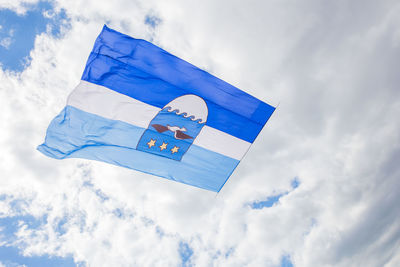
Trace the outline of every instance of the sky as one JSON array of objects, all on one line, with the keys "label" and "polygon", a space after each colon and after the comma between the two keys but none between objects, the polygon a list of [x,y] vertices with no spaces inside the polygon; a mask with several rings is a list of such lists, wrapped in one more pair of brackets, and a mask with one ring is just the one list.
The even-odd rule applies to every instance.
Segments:
[{"label": "sky", "polygon": [[[344,266],[400,266],[400,168],[398,163],[400,156],[400,74],[400,2],[393,0],[322,1],[266,0],[233,1],[155,0],[74,1],[0,0],[0,244],[0,266],[268,266]],[[218,194],[135,171],[98,162],[80,159],[55,160],[44,156],[35,149],[43,141],[48,124],[64,107],[69,94],[79,82],[89,53],[104,24],[128,35],[147,40],[272,105],[277,109],[229,180]]]}]

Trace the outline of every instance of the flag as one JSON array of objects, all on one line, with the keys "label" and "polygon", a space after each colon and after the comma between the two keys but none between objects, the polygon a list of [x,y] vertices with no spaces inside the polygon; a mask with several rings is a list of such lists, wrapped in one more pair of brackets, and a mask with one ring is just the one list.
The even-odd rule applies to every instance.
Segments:
[{"label": "flag", "polygon": [[38,147],[39,152],[56,159],[73,158],[81,158],[101,161],[159,176],[212,191],[219,192],[272,114],[275,108],[179,58],[147,41],[133,38],[104,26],[102,31],[96,40],[88,59],[80,82],[68,97],[66,106],[52,121],[48,127],[45,142]]}]

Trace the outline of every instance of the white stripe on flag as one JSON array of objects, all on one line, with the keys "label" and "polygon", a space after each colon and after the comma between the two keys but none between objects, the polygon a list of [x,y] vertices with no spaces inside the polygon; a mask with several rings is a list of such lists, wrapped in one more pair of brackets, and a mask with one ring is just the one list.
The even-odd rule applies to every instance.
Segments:
[{"label": "white stripe on flag", "polygon": [[150,122],[157,114],[161,110],[158,108],[144,103],[135,99],[119,93],[105,87],[101,86],[85,81],[81,81],[79,85],[75,89],[69,96],[66,104],[87,112],[101,116],[108,119],[118,120],[138,126],[138,127],[147,128]]},{"label": "white stripe on flag", "polygon": [[199,134],[195,140],[194,140],[193,144],[204,148],[227,156],[239,160],[241,160],[244,155],[250,147],[251,143],[238,138],[216,129],[208,126],[204,126]]},{"label": "white stripe on flag", "polygon": [[[67,104],[83,111],[98,115],[108,119],[119,120],[143,128],[147,128],[150,122],[157,114],[161,109],[145,103],[102,86],[85,81],[81,81],[80,83],[70,95],[67,100]],[[193,144],[235,159],[240,160],[247,151],[251,144],[248,142],[206,125],[203,128],[195,140]]]}]

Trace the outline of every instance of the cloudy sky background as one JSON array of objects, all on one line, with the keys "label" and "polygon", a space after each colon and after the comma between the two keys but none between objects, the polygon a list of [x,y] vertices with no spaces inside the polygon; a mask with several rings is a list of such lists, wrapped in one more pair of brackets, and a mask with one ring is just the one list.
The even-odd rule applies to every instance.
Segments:
[{"label": "cloudy sky background", "polygon": [[[400,266],[400,123],[400,2],[393,0],[375,1],[371,0],[337,1],[307,0],[229,1],[157,0],[72,1],[0,0],[0,266],[304,266]],[[105,23],[110,27],[137,38],[146,39],[270,104],[279,106],[241,163],[219,194],[107,164],[79,159],[57,160],[45,157],[35,149],[42,143],[48,124],[64,107],[67,96],[78,83],[95,39]]]}]

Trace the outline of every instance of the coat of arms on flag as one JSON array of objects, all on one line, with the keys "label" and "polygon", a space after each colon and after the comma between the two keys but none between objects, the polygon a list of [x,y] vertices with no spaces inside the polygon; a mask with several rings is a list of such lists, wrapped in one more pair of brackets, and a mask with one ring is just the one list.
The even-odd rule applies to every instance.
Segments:
[{"label": "coat of arms on flag", "polygon": [[63,110],[49,125],[44,143],[37,148],[44,154],[57,159],[72,158],[81,158],[97,160],[141,171],[209,190],[219,192],[272,114],[275,108],[148,42],[130,37],[104,26],[91,52],[79,85],[71,93]]},{"label": "coat of arms on flag", "polygon": [[169,103],[161,110],[157,114],[151,121],[148,127],[143,134],[138,144],[137,149],[143,151],[170,158],[176,160],[180,160],[198,135],[206,122],[208,113],[207,106],[203,99],[194,95],[184,95],[175,99]]}]

